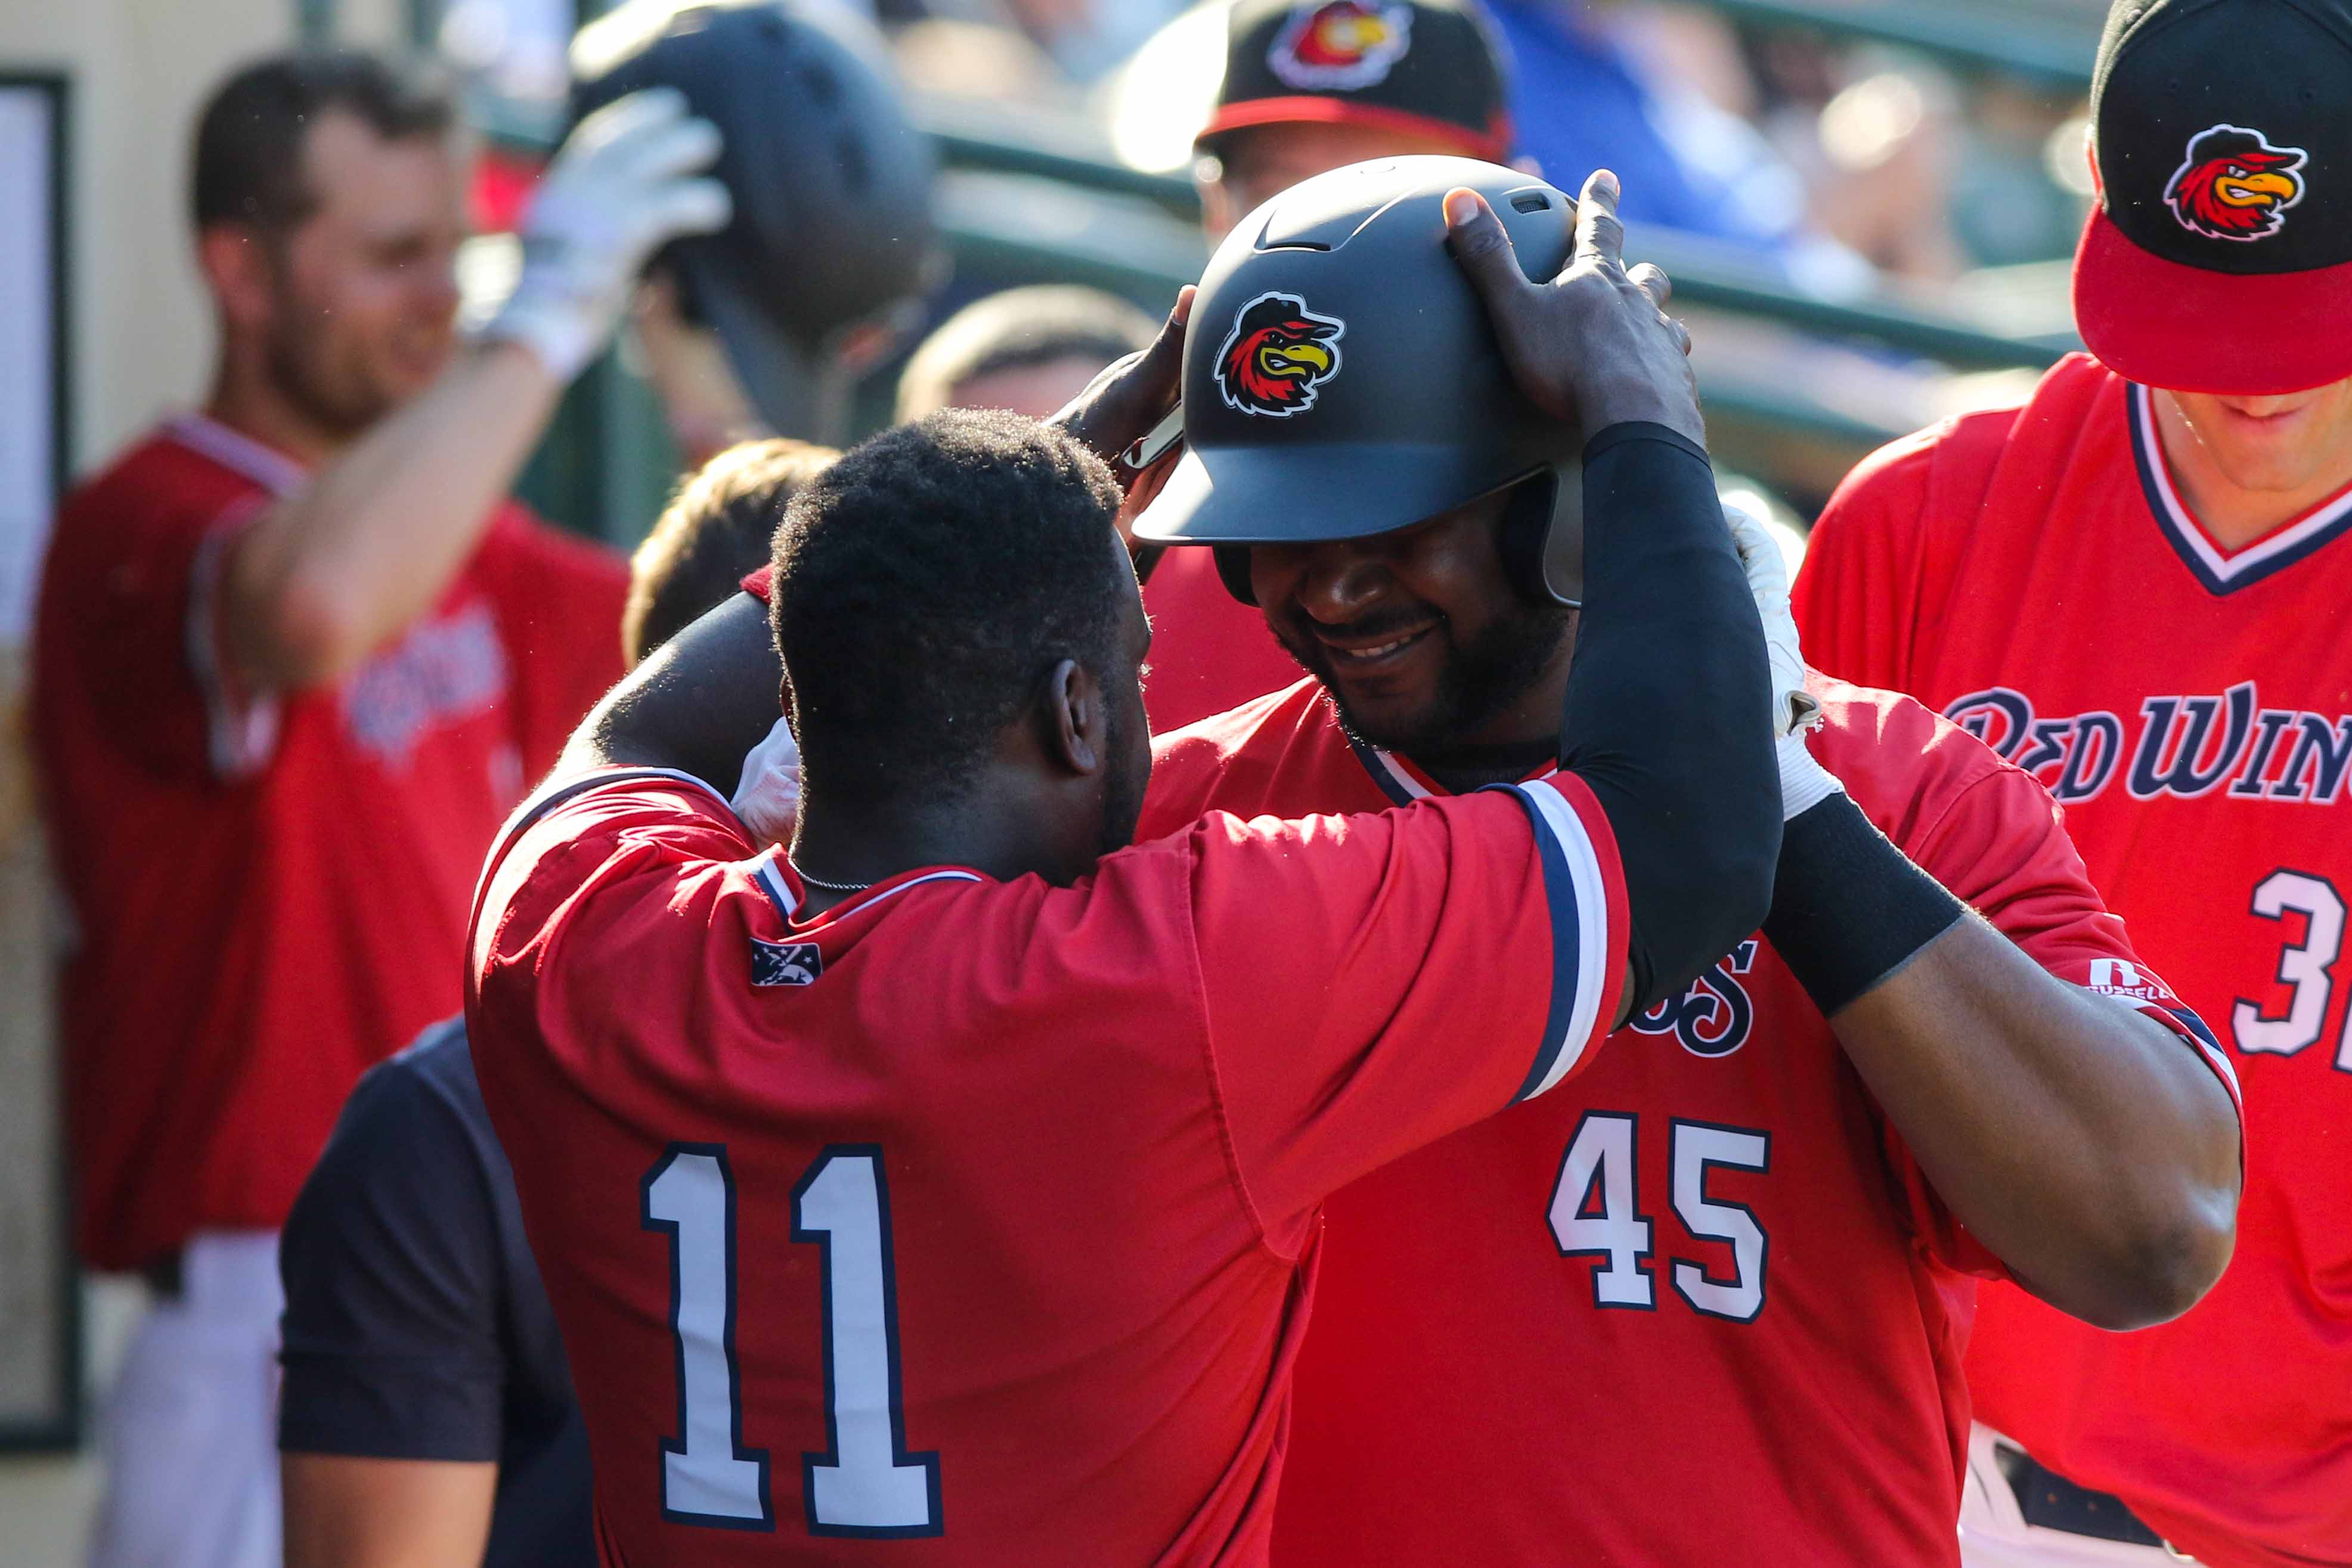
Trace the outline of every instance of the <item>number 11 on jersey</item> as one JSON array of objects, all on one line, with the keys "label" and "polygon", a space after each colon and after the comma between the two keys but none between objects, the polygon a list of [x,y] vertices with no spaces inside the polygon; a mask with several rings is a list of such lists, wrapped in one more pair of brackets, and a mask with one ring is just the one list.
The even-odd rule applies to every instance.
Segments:
[{"label": "number 11 on jersey", "polygon": [[[807,1530],[814,1535],[873,1538],[929,1537],[942,1532],[939,1456],[906,1453],[888,1199],[878,1145],[829,1145],[791,1193],[793,1241],[818,1246],[822,1254],[822,1344],[826,1448],[802,1456]],[[744,1447],[741,1384],[736,1353],[736,1193],[723,1145],[676,1143],[646,1175],[640,1223],[671,1237],[673,1330],[679,1394],[678,1436],[663,1438],[663,1516],[677,1523],[741,1530],[773,1530],[767,1451]]]}]

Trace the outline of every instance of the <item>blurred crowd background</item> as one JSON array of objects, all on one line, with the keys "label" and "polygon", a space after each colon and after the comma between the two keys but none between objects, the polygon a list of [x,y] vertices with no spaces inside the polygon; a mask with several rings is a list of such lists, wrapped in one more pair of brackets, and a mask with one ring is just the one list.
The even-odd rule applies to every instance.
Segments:
[{"label": "blurred crowd background", "polygon": [[[1597,163],[1622,174],[1632,256],[1666,265],[1692,327],[1715,448],[1727,484],[1780,521],[1793,550],[1831,487],[1867,450],[1948,414],[2015,399],[2073,342],[2065,268],[2091,195],[2083,107],[2102,7],[2092,0],[1484,0],[1510,57],[1514,154],[1571,190]],[[81,1276],[64,1238],[49,959],[57,938],[21,723],[31,590],[54,498],[161,416],[200,401],[214,342],[185,230],[187,143],[197,103],[240,60],[309,40],[436,55],[459,82],[479,150],[461,280],[467,312],[482,310],[514,268],[513,224],[567,120],[567,47],[596,0],[22,0],[0,10],[0,319],[8,417],[0,440],[0,1440],[23,1457],[0,1458],[0,1561],[72,1561],[95,1484],[82,1460],[90,1400],[140,1287]],[[843,395],[788,434],[839,441],[950,402],[1049,411],[1149,328],[1209,254],[1202,199],[1220,175],[1194,153],[1224,66],[1223,0],[872,0],[896,68],[941,163],[934,206],[944,258],[919,302],[834,345]],[[626,550],[642,540],[686,469],[762,423],[696,354],[708,354],[658,296],[567,396],[520,487],[530,506],[562,526]]]}]

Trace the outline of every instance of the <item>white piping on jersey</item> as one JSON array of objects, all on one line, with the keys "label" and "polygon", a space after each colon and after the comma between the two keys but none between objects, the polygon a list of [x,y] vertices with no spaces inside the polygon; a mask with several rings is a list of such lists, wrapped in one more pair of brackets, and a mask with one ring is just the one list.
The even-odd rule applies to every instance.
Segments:
[{"label": "white piping on jersey", "polygon": [[2300,521],[2232,554],[2224,554],[2215,547],[2177,491],[2160,443],[2151,389],[2134,383],[2127,387],[2134,434],[2146,458],[2146,469],[2162,503],[2158,519],[2180,546],[2194,554],[2217,581],[2227,584],[2342,521],[2352,510],[2352,492],[2347,492]]},{"label": "white piping on jersey", "polygon": [[162,429],[168,437],[239,474],[282,498],[304,489],[310,478],[308,470],[291,458],[204,414],[189,413],[167,420]]},{"label": "white piping on jersey", "polygon": [[775,858],[782,852],[779,847],[762,852],[751,864],[752,876],[762,884],[784,918],[789,921],[797,910],[799,900],[775,865]]},{"label": "white piping on jersey", "polygon": [[272,758],[280,731],[281,710],[276,693],[264,690],[239,703],[232,700],[227,675],[219,663],[215,613],[226,544],[233,535],[226,526],[218,526],[201,539],[191,570],[185,654],[205,710],[208,756],[215,778],[233,783],[259,773]]},{"label": "white piping on jersey", "polygon": [[2239,1078],[2226,1054],[2204,1039],[2180,1026],[2170,1010],[2160,1003],[2095,986],[2076,986],[2086,994],[2156,1019],[2161,1025],[2196,1048],[2223,1080],[2233,1100],[2242,1105],[2242,1091]]},{"label": "white piping on jersey", "polygon": [[1579,946],[1576,965],[1576,996],[1563,1040],[1546,1077],[1522,1098],[1530,1099],[1553,1088],[1573,1069],[1592,1038],[1610,977],[1604,972],[1609,948],[1607,887],[1599,860],[1583,823],[1565,798],[1555,788],[1541,783],[1511,786],[1536,806],[1536,816],[1559,846],[1568,868],[1577,918]]}]

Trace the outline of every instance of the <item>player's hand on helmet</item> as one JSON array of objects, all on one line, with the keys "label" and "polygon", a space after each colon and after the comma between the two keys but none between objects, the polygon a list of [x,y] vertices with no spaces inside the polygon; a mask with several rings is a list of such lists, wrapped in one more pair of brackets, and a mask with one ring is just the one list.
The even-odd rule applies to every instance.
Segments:
[{"label": "player's hand on helmet", "polygon": [[1778,542],[1761,521],[1738,508],[1727,505],[1724,513],[1761,620],[1769,659],[1772,715],[1785,821],[1843,789],[1842,784],[1812,756],[1805,742],[1805,734],[1821,724],[1821,703],[1805,689],[1806,672],[1799,635],[1790,608],[1787,561]]},{"label": "player's hand on helmet", "polygon": [[1047,423],[1065,430],[1109,464],[1126,493],[1118,521],[1123,536],[1130,521],[1155,499],[1182,455],[1181,440],[1150,440],[1178,411],[1186,325],[1197,289],[1183,287],[1156,340],[1148,348],[1113,362]]},{"label": "player's hand on helmet", "polygon": [[788,720],[779,717],[766,738],[746,755],[738,788],[729,805],[759,844],[791,844],[801,795],[800,756]]},{"label": "player's hand on helmet", "polygon": [[1623,228],[1616,214],[1619,187],[1614,174],[1599,170],[1587,180],[1577,205],[1574,247],[1568,266],[1549,283],[1531,283],[1522,269],[1507,233],[1485,199],[1464,188],[1448,194],[1445,204],[1451,249],[1484,299],[1508,366],[1523,392],[1543,410],[1591,434],[1614,424],[1635,420],[1658,423],[1703,443],[1704,429],[1688,359],[1689,333],[1663,311],[1671,288],[1664,272],[1646,262],[1628,270],[1622,261]]},{"label": "player's hand on helmet", "polygon": [[585,117],[558,151],[530,200],[520,229],[524,261],[515,289],[483,332],[488,337],[517,342],[532,350],[559,379],[570,380],[597,353],[619,321],[641,268],[662,245],[678,237],[717,231],[730,220],[731,200],[722,183],[702,175],[720,153],[719,132],[709,121],[690,116],[684,95],[666,87],[629,94]]}]

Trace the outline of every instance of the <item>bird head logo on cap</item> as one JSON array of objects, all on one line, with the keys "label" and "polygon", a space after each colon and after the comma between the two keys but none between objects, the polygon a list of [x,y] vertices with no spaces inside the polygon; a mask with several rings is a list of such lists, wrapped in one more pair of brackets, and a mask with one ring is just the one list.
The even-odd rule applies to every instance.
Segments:
[{"label": "bird head logo on cap", "polygon": [[1356,89],[1380,83],[1408,49],[1413,12],[1409,5],[1373,5],[1356,0],[1333,0],[1329,3],[1302,7],[1277,37],[1268,57],[1268,65],[1286,84],[1302,89]]},{"label": "bird head logo on cap", "polygon": [[1345,321],[1310,311],[1299,295],[1270,291],[1253,300],[1242,308],[1216,362],[1215,379],[1225,404],[1246,415],[1287,417],[1313,407],[1320,387],[1339,374]]},{"label": "bird head logo on cap", "polygon": [[2284,226],[2285,211],[2303,198],[2305,184],[2300,172],[2308,158],[2304,149],[2273,146],[2261,132],[2222,123],[2198,133],[2189,142],[2184,161],[2167,184],[2163,196],[2179,223],[2193,233],[2225,240],[2254,241],[2274,234]]}]

